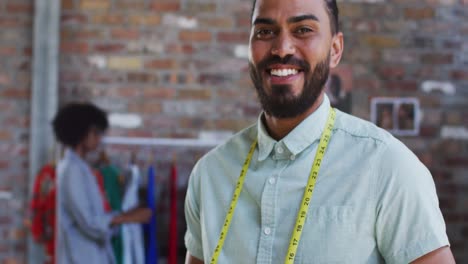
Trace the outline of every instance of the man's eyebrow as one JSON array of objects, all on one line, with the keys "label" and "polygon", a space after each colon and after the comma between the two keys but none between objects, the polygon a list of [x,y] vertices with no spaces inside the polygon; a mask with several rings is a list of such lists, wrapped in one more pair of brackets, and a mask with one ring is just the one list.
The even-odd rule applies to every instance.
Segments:
[{"label": "man's eyebrow", "polygon": [[297,23],[306,20],[313,20],[319,22],[319,19],[314,15],[310,14],[306,14],[306,15],[297,16],[289,18],[287,21],[289,23]]},{"label": "man's eyebrow", "polygon": [[253,21],[253,25],[261,24],[265,24],[272,25],[277,23],[272,19],[268,18],[267,18],[256,18],[254,22]]}]

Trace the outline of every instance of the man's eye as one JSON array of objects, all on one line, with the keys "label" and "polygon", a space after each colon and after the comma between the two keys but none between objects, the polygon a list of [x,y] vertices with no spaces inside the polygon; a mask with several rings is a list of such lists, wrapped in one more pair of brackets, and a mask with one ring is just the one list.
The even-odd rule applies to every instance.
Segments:
[{"label": "man's eye", "polygon": [[262,38],[269,37],[274,35],[274,31],[270,29],[260,29],[256,31],[256,35],[258,38]]},{"label": "man's eye", "polygon": [[312,32],[313,32],[313,30],[309,28],[305,27],[302,27],[298,29],[297,28],[296,33],[301,34],[306,34]]}]

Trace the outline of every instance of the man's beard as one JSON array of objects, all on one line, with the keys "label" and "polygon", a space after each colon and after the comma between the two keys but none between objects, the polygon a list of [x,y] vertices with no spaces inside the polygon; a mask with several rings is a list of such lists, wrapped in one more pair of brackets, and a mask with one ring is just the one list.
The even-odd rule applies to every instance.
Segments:
[{"label": "man's beard", "polygon": [[[277,118],[294,118],[306,112],[316,101],[324,88],[328,78],[330,70],[329,64],[330,60],[330,56],[318,63],[312,73],[310,71],[310,64],[305,61],[295,58],[291,54],[282,59],[277,56],[269,57],[259,62],[256,68],[249,61],[249,69],[250,75],[257,92],[260,102],[265,113]],[[271,85],[271,94],[268,94],[263,87],[263,80],[262,73],[264,73],[268,66],[273,64],[279,64],[294,65],[300,67],[304,76],[304,86],[302,92],[297,96],[292,94],[291,85]]]}]

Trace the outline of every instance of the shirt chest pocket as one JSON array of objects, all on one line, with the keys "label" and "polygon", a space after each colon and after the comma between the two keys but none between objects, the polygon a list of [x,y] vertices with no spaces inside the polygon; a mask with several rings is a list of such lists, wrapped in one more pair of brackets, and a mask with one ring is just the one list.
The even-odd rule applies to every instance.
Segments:
[{"label": "shirt chest pocket", "polygon": [[349,206],[322,206],[320,207],[313,207],[309,208],[309,212],[304,227],[298,250],[298,258],[296,263],[312,264],[332,264],[353,263],[353,243],[360,243],[356,239],[356,219],[353,207]]}]

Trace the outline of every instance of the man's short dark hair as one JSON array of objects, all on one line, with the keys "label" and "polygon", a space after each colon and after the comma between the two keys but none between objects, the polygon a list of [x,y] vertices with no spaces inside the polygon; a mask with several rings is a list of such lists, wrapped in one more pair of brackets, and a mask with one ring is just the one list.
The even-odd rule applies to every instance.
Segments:
[{"label": "man's short dark hair", "polygon": [[[324,0],[326,4],[327,10],[330,20],[330,25],[333,36],[339,32],[339,12],[336,0]],[[252,18],[256,3],[256,0],[254,0],[252,8],[251,17]]]},{"label": "man's short dark hair", "polygon": [[52,123],[54,133],[58,141],[64,145],[71,147],[75,147],[85,139],[91,129],[96,129],[101,132],[103,132],[109,127],[107,116],[105,112],[91,103],[78,103],[74,102],[66,105],[61,108],[56,115]]}]

